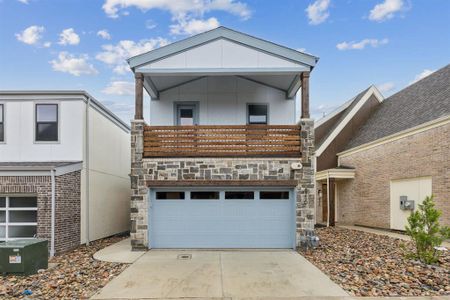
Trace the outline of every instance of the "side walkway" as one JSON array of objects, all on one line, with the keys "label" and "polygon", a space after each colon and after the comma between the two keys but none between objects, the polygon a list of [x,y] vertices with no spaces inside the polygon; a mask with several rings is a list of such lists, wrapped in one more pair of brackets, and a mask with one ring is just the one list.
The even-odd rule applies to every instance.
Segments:
[{"label": "side walkway", "polygon": [[97,252],[93,255],[94,259],[102,261],[110,262],[123,263],[132,263],[136,261],[141,256],[147,252],[145,251],[131,251],[131,240],[132,239],[128,238],[107,247]]},{"label": "side walkway", "polygon": [[[336,225],[339,227],[353,230],[357,230],[370,233],[381,235],[383,235],[395,238],[410,241],[410,237],[405,234],[394,232],[387,230],[371,228],[359,226],[345,225]],[[450,242],[446,241],[444,241],[442,245],[448,249],[450,249]]]}]

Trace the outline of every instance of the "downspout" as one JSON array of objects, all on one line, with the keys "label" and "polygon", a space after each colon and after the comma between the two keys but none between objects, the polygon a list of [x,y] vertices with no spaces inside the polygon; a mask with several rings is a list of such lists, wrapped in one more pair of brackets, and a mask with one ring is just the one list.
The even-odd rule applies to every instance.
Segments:
[{"label": "downspout", "polygon": [[89,111],[91,99],[89,96],[87,99],[86,113],[86,117],[85,140],[86,140],[85,145],[85,170],[86,174],[85,179],[85,186],[86,184],[85,190],[86,208],[85,227],[86,233],[85,231],[86,239],[86,245],[89,245],[90,241],[89,234],[90,230],[89,229],[89,218],[90,212],[89,208],[90,204],[89,198],[90,194],[89,183],[90,183],[89,176],[90,171],[89,156],[89,120]]},{"label": "downspout", "polygon": [[329,227],[330,213],[330,184],[329,175],[329,171],[327,171],[327,227]]},{"label": "downspout", "polygon": [[50,252],[50,257],[53,257],[55,254],[55,230],[56,200],[55,193],[56,189],[55,178],[55,170],[51,168],[50,172],[51,178],[51,231]]}]

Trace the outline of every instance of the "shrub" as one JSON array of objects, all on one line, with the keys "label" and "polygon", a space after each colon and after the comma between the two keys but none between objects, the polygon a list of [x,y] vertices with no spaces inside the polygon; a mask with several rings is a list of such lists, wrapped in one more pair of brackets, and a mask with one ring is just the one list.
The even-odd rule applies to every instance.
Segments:
[{"label": "shrub", "polygon": [[411,213],[407,220],[408,224],[405,228],[407,233],[411,238],[415,244],[416,249],[415,253],[409,253],[410,256],[423,262],[429,264],[437,262],[440,254],[436,247],[438,247],[442,244],[443,240],[450,238],[450,228],[446,226],[440,226],[439,221],[441,214],[441,212],[435,208],[434,198],[433,196],[429,197],[427,196],[423,202],[424,203],[418,205],[418,209]]}]

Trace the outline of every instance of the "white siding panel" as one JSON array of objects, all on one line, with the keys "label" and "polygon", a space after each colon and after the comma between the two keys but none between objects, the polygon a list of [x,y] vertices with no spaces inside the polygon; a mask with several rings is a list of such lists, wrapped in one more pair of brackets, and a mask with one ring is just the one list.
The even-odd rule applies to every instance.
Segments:
[{"label": "white siding panel", "polygon": [[195,101],[199,103],[200,109],[200,124],[207,125],[229,125],[233,124],[238,125],[242,125],[246,124],[247,103],[268,103],[269,107],[269,124],[295,124],[295,101],[285,99],[285,94],[281,91],[244,79],[232,76],[227,77],[210,77],[201,79],[169,90],[161,93],[160,100],[150,102],[150,124],[155,125],[174,125],[174,103],[184,101]]},{"label": "white siding panel", "polygon": [[278,57],[261,52],[258,52],[258,66],[262,68],[283,67],[296,67],[299,65],[298,64]]},{"label": "white siding panel", "polygon": [[244,67],[254,68],[258,67],[258,51],[242,45],[237,44],[233,42],[227,40],[223,40],[223,53],[222,57],[223,61],[223,67],[228,68],[246,68]]},{"label": "white siding panel", "polygon": [[[82,123],[79,121],[83,119],[83,101],[61,101],[51,100],[27,101],[13,100],[11,101],[1,101],[5,106],[5,135],[6,143],[0,143],[0,161],[56,161],[60,160],[71,161],[82,161],[83,130]],[[35,118],[35,103],[59,103],[59,142],[52,142],[40,143],[34,141],[35,126],[34,122]]]},{"label": "white siding panel", "polygon": [[[89,125],[90,129],[89,140],[89,148],[90,152],[89,161],[89,202],[90,217],[89,222],[90,240],[94,240],[117,233],[129,230],[129,215],[130,181],[128,176],[130,165],[130,137],[129,133],[125,132],[96,110],[91,108],[89,112]],[[82,243],[85,239],[86,203],[85,194],[82,194],[82,210],[81,223]],[[82,175],[82,186],[85,186],[86,179],[85,174],[86,165],[84,163]]]},{"label": "white siding panel", "polygon": [[179,53],[181,54],[177,54],[147,65],[146,67],[153,68],[182,68],[186,67],[186,57],[184,53]]},{"label": "white siding panel", "polygon": [[146,65],[142,67],[151,69],[158,68],[233,68],[258,68],[289,67],[298,67],[299,64],[243,45],[224,39],[219,39],[168,57]]},{"label": "white siding panel", "polygon": [[222,66],[222,44],[220,40],[218,40],[208,43],[185,52],[186,58],[186,68],[214,68]]}]

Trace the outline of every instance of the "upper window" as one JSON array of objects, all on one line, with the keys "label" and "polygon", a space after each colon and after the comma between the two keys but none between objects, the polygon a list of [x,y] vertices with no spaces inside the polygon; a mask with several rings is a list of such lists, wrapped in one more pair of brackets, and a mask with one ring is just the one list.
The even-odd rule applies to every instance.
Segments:
[{"label": "upper window", "polygon": [[36,130],[35,137],[36,135],[35,141],[58,141],[58,104],[36,104]]},{"label": "upper window", "polygon": [[2,104],[0,104],[0,142],[3,142],[4,140],[4,105]]},{"label": "upper window", "polygon": [[248,121],[247,119],[248,124],[268,124],[268,108],[266,104],[248,104]]}]

